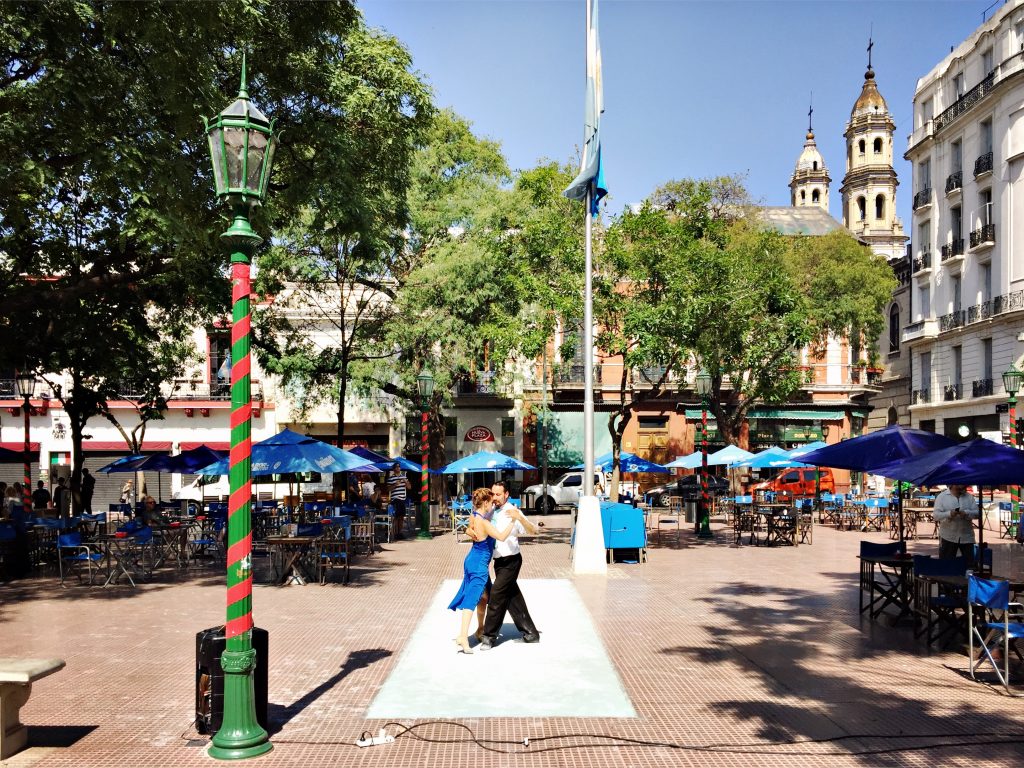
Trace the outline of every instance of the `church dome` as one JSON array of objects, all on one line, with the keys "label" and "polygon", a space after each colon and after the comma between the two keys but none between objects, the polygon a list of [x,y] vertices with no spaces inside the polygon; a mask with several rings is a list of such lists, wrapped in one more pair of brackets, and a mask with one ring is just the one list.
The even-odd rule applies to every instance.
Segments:
[{"label": "church dome", "polygon": [[873,69],[869,68],[865,74],[865,79],[862,91],[851,112],[851,118],[866,114],[880,114],[888,112],[887,104],[877,89]]},{"label": "church dome", "polygon": [[812,131],[808,131],[803,149],[800,154],[796,163],[795,172],[809,171],[812,172],[816,171],[825,172],[825,164],[823,158],[816,145],[814,134]]}]

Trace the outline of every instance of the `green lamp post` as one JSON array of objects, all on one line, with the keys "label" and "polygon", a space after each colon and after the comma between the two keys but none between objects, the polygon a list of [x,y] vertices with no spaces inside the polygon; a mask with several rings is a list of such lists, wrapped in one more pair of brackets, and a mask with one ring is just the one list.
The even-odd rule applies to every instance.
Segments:
[{"label": "green lamp post", "polygon": [[243,54],[240,91],[236,100],[210,122],[204,118],[212,161],[215,187],[218,198],[232,207],[232,225],[220,236],[230,250],[233,311],[231,354],[231,445],[229,461],[230,494],[228,516],[226,648],[220,660],[224,673],[224,722],[211,741],[209,756],[220,759],[243,759],[267,753],[273,746],[266,731],[256,720],[253,673],[256,666],[256,653],[252,643],[251,464],[250,319],[250,258],[262,239],[249,225],[250,210],[264,202],[276,143],[272,122],[250,103],[246,88],[246,62]]},{"label": "green lamp post", "polygon": [[703,539],[709,539],[713,537],[710,528],[710,507],[707,483],[707,410],[708,400],[712,387],[712,380],[710,374],[703,369],[696,375],[696,390],[701,399],[702,408],[701,451],[701,500],[700,504],[698,538]]},{"label": "green lamp post", "polygon": [[428,473],[429,453],[429,405],[434,389],[434,380],[429,370],[424,369],[417,378],[417,388],[420,399],[421,415],[421,479],[420,502],[420,528],[417,539],[431,539],[429,503],[429,477]]},{"label": "green lamp post", "polygon": [[[30,420],[32,409],[30,400],[35,390],[36,381],[35,377],[28,369],[26,364],[26,369],[18,373],[15,380],[18,395],[23,399],[24,438],[23,459],[23,487],[22,496],[23,510],[29,516],[32,510],[31,465]],[[58,510],[59,516],[63,514],[63,510]]]},{"label": "green lamp post", "polygon": [[[1024,373],[1016,368],[1012,361],[1010,368],[1002,374],[1003,385],[1008,397],[1009,431],[1010,446],[1016,448],[1018,444],[1018,438],[1016,426],[1016,395],[1024,383]],[[1010,490],[1012,510],[1010,519],[1019,525],[1019,512],[1020,490],[1018,486],[1011,486]]]}]

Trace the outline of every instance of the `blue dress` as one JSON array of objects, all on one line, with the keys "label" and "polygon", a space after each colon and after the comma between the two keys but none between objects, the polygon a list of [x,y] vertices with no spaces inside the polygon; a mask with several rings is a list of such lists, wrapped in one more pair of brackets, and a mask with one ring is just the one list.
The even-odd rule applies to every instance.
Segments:
[{"label": "blue dress", "polygon": [[[495,545],[495,539],[489,536],[482,541],[474,542],[464,561],[464,575],[458,591],[448,607],[453,611],[463,609],[471,610],[475,609],[485,590],[489,590],[491,585],[489,577],[489,565]],[[483,517],[474,511],[473,515]]]}]

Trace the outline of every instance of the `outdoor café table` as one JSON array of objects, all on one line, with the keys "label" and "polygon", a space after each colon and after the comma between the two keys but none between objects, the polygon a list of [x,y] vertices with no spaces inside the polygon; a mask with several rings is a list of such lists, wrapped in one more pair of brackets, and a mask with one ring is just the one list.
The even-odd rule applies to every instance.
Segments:
[{"label": "outdoor caf\u00e9 table", "polygon": [[755,513],[765,520],[765,538],[759,542],[751,530],[751,543],[756,545],[760,543],[767,546],[773,546],[783,544],[793,545],[795,541],[794,535],[795,529],[791,526],[786,525],[787,520],[795,520],[791,506],[783,503],[761,503],[756,505]]},{"label": "outdoor caf\u00e9 table", "polygon": [[279,576],[281,584],[293,583],[304,585],[307,580],[315,580],[309,571],[305,561],[318,537],[304,536],[268,536],[266,541],[271,554],[272,562],[279,558],[283,565],[278,572],[275,564],[275,576]]},{"label": "outdoor caf\u00e9 table", "polygon": [[112,535],[100,537],[99,542],[103,547],[108,569],[108,575],[103,587],[117,583],[122,575],[127,578],[132,587],[137,586],[132,576],[134,571],[137,576],[136,566],[141,555],[140,546],[131,534],[123,536]]},{"label": "outdoor caf\u00e9 table", "polygon": [[932,530],[927,535],[932,538],[936,537],[937,526],[934,525],[934,521],[932,517],[933,508],[929,506],[906,506],[905,504],[904,509],[906,531],[914,530],[914,538],[917,538],[917,527],[918,523],[932,523]]},{"label": "outdoor caf\u00e9 table", "polygon": [[[904,536],[905,539],[917,539],[917,530],[918,512],[916,508],[912,508],[904,507],[902,511]],[[890,507],[888,511],[889,523],[889,538],[895,540],[899,540],[899,517],[896,507]]]},{"label": "outdoor caf\u00e9 table", "polygon": [[163,525],[155,525],[151,526],[154,532],[154,542],[156,547],[154,567],[158,567],[167,561],[174,560],[179,567],[185,567],[187,563],[188,546],[187,542],[188,525],[183,523]]},{"label": "outdoor caf\u00e9 table", "polygon": [[[873,620],[889,605],[893,605],[900,609],[892,621],[893,626],[904,618],[912,616],[912,602],[913,594],[912,585],[913,561],[911,555],[897,555],[875,556],[864,555],[858,557],[861,561],[860,578],[860,610],[862,614],[866,609]],[[866,590],[869,594],[869,599],[866,605],[863,598]]]}]

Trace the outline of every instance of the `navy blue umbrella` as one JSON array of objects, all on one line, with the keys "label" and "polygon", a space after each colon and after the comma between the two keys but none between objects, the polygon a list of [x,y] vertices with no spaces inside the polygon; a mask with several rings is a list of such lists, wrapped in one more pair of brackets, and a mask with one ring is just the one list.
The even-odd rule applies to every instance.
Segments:
[{"label": "navy blue umbrella", "polygon": [[106,465],[97,471],[108,474],[111,473],[124,473],[140,471],[140,466],[153,456],[142,454],[137,454],[122,457]]},{"label": "navy blue umbrella", "polygon": [[944,484],[991,486],[1024,484],[1024,452],[983,438],[978,438],[968,442],[957,444],[926,454],[876,467],[872,472],[893,479],[905,481],[917,486]]},{"label": "navy blue umbrella", "polygon": [[[669,473],[669,469],[664,466],[627,452],[620,452],[619,459],[620,472]],[[611,471],[613,464],[613,452],[608,452],[594,459],[594,471]],[[585,469],[584,463],[576,465],[573,469]]]},{"label": "navy blue umbrella", "polygon": [[395,460],[390,459],[386,456],[375,452],[367,448],[360,446],[356,446],[348,451],[353,454],[367,460],[368,464],[372,464],[377,469],[381,471],[389,471]]},{"label": "navy blue umbrella", "polygon": [[876,467],[910,457],[939,450],[955,444],[953,440],[934,433],[893,425],[877,431],[831,445],[799,456],[799,461],[806,464],[859,471],[875,472]]},{"label": "navy blue umbrella", "polygon": [[[989,486],[1006,485],[1018,485],[1024,483],[1024,452],[983,438],[973,440],[899,462],[895,462],[875,468],[875,473],[887,477],[908,482],[918,486],[944,484]],[[979,515],[979,546],[983,540],[983,515]]]}]

